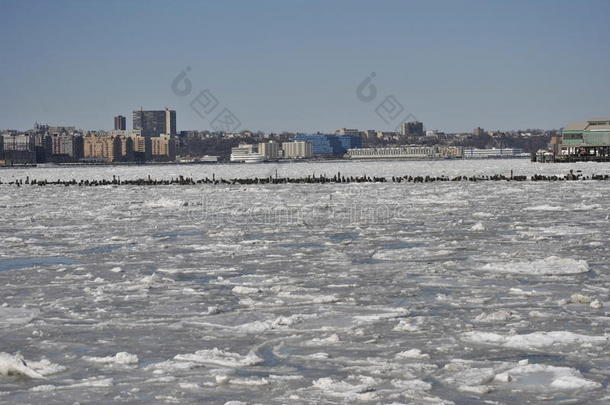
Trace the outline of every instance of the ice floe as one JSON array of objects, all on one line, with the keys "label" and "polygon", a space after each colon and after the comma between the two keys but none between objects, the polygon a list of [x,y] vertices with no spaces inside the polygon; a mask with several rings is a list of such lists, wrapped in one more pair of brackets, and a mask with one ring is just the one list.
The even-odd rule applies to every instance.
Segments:
[{"label": "ice floe", "polygon": [[174,360],[196,363],[209,364],[232,368],[251,366],[259,364],[263,362],[263,359],[258,356],[252,351],[245,355],[221,350],[217,348],[196,351],[195,353],[185,354],[179,354],[174,357]]},{"label": "ice floe", "polygon": [[513,387],[523,390],[539,391],[558,390],[589,390],[601,388],[601,384],[595,381],[585,379],[580,372],[574,368],[566,367],[562,367],[540,364],[529,364],[525,365],[520,365],[498,374],[494,378],[494,383],[506,383]]},{"label": "ice floe", "polygon": [[472,331],[463,333],[464,340],[475,343],[500,346],[517,349],[545,349],[560,346],[589,344],[587,345],[603,345],[607,343],[609,338],[608,336],[592,336],[579,334],[568,331],[535,332],[527,334],[505,335],[489,332]]},{"label": "ice floe", "polygon": [[374,388],[377,382],[374,378],[366,376],[350,376],[344,380],[339,380],[328,377],[320,378],[313,381],[312,386],[314,388],[321,391],[325,395],[332,397],[336,397],[343,398],[347,400],[370,401],[376,399],[375,388]]},{"label": "ice floe", "polygon": [[39,361],[26,361],[20,353],[13,355],[6,353],[0,353],[0,375],[8,376],[13,375],[26,377],[34,379],[44,379],[46,375],[54,374],[64,371],[66,367],[51,363],[48,359],[43,359]]},{"label": "ice floe", "polygon": [[124,352],[117,352],[114,356],[100,357],[89,357],[87,356],[83,357],[84,360],[96,363],[109,364],[113,364],[128,365],[137,364],[139,360],[137,355]]},{"label": "ice floe", "polygon": [[569,258],[562,258],[554,256],[527,262],[497,263],[488,263],[482,267],[483,270],[502,273],[528,274],[531,275],[564,275],[584,273],[589,271],[588,263],[584,260],[577,260]]}]

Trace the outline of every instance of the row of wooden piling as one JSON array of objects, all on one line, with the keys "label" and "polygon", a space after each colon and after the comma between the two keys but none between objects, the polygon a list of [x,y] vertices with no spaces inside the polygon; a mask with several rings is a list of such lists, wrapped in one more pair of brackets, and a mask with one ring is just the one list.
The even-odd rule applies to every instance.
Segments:
[{"label": "row of wooden piling", "polygon": [[591,180],[610,180],[610,175],[597,175],[585,176],[571,172],[563,176],[536,174],[528,177],[523,175],[515,176],[495,175],[461,176],[412,176],[408,175],[402,176],[394,176],[390,178],[364,175],[360,176],[346,176],[339,173],[333,176],[319,175],[311,175],[304,177],[279,177],[275,176],[247,178],[217,179],[214,175],[210,178],[195,179],[190,177],[181,176],[167,180],[152,179],[150,175],[146,178],[124,180],[114,175],[111,180],[106,179],[98,180],[42,180],[26,178],[25,180],[15,180],[4,183],[0,180],[0,185],[5,184],[17,186],[45,186],[52,185],[85,187],[106,186],[157,186],[180,185],[249,185],[272,184],[315,184],[338,183],[383,183],[387,182],[400,183],[465,182],[504,181],[514,181],[521,182],[526,181],[541,182]]}]

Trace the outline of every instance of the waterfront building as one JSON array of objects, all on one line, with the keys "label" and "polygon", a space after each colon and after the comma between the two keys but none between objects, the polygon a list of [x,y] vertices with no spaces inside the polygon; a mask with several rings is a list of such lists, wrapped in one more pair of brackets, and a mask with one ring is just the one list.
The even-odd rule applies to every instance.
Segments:
[{"label": "waterfront building", "polygon": [[348,149],[358,148],[362,148],[362,137],[353,135],[339,135],[318,134],[314,135],[297,135],[293,141],[310,142],[312,145],[312,149],[313,155],[340,156],[344,155]]},{"label": "waterfront building", "polygon": [[463,153],[463,148],[459,146],[447,146],[435,145],[431,146],[419,145],[411,145],[407,146],[386,147],[378,148],[370,148],[348,149],[346,157],[350,159],[432,159],[455,158],[461,158]]},{"label": "waterfront building", "polygon": [[134,160],[139,161],[143,161],[150,160],[152,156],[152,143],[150,137],[145,137],[140,135],[132,136],[133,144]]},{"label": "waterfront building", "polygon": [[572,122],[562,129],[561,134],[561,143],[558,147],[559,157],[564,160],[581,160],[610,159],[610,118],[596,118],[585,121]]},{"label": "waterfront building", "polygon": [[122,143],[120,137],[112,136],[106,136],[86,135],[83,139],[84,152],[83,155],[85,160],[97,161],[112,162],[119,160],[122,154]]},{"label": "waterfront building", "polygon": [[76,161],[82,158],[84,153],[84,143],[82,135],[65,135],[49,135],[45,136],[45,148],[48,160],[53,161]]},{"label": "waterfront building", "polygon": [[313,150],[311,142],[299,141],[295,141],[293,142],[286,142],[282,143],[283,157],[289,159],[294,159],[311,158],[313,155]]},{"label": "waterfront building", "polygon": [[176,135],[176,112],[173,110],[166,109],[160,111],[152,110],[139,110],[133,111],[133,129],[141,130],[141,134],[144,136],[158,136],[162,134]]},{"label": "waterfront building", "polygon": [[278,143],[272,140],[265,143],[258,143],[258,149],[259,153],[263,155],[266,160],[277,160],[279,157],[279,153],[280,149]]},{"label": "waterfront building", "polygon": [[157,137],[150,137],[151,147],[151,152],[153,160],[168,160],[172,161],[175,160],[175,143],[173,138],[168,134],[163,134]]},{"label": "waterfront building", "polygon": [[117,130],[126,130],[126,117],[121,115],[119,115],[114,117],[114,129]]},{"label": "waterfront building", "polygon": [[464,158],[470,159],[483,158],[505,158],[526,157],[530,157],[530,155],[526,153],[520,148],[498,148],[486,149],[468,148],[464,148]]},{"label": "waterfront building", "polygon": [[32,163],[37,162],[37,153],[36,140],[33,135],[27,134],[14,134],[8,133],[2,135],[3,141],[2,139],[3,146],[2,159],[7,162],[16,163]]},{"label": "waterfront building", "polygon": [[265,156],[258,152],[257,145],[247,144],[238,144],[240,145],[231,149],[230,161],[234,162],[257,163],[265,161]]}]

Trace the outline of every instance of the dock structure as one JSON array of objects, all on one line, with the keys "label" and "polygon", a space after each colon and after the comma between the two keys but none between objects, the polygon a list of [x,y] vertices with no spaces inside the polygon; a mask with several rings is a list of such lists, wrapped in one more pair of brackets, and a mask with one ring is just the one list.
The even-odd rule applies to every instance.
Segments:
[{"label": "dock structure", "polygon": [[532,159],[539,162],[579,162],[583,161],[600,162],[610,162],[610,118],[594,118],[586,121],[577,121],[569,124],[561,130],[561,136],[551,140],[548,151],[539,151]]}]

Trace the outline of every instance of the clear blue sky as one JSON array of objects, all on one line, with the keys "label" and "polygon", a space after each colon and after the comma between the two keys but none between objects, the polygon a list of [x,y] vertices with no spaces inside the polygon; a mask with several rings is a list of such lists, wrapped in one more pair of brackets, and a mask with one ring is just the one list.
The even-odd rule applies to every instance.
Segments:
[{"label": "clear blue sky", "polygon": [[[0,128],[30,129],[34,122],[102,129],[111,128],[114,114],[126,115],[130,126],[132,109],[161,109],[166,106],[177,110],[178,129],[209,129],[210,117],[200,118],[188,104],[201,90],[209,89],[219,102],[219,108],[227,107],[242,121],[242,129],[273,131],[330,131],[344,126],[365,129],[390,129],[375,112],[375,107],[390,94],[427,127],[448,131],[468,131],[477,126],[492,129],[531,128],[559,128],[569,121],[610,115],[610,0],[466,1],[332,1],[255,1],[53,0],[0,0]],[[188,65],[193,89],[191,95],[179,97],[170,90],[173,78]],[[373,71],[377,97],[367,104],[356,97],[356,87]]]}]

